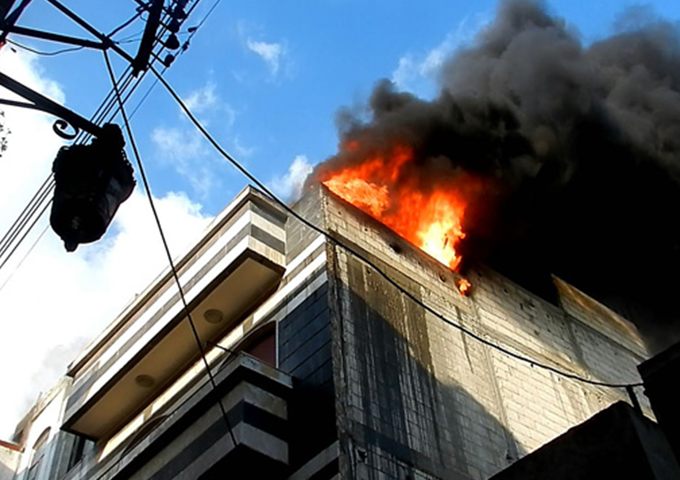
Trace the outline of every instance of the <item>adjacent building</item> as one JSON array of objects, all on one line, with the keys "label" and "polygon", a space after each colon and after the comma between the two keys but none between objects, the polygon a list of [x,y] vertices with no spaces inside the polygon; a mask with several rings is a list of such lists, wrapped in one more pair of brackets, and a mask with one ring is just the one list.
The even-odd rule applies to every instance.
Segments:
[{"label": "adjacent building", "polygon": [[[164,273],[129,305],[69,366],[63,379],[28,412],[10,442],[0,442],[0,480],[74,480],[255,478],[300,480],[347,479],[445,479],[480,480],[516,472],[504,478],[533,478],[520,468],[552,444],[565,445],[558,437],[597,414],[633,434],[647,428],[661,452],[649,478],[680,478],[670,448],[652,420],[650,406],[640,387],[629,389],[600,386],[596,382],[625,384],[641,382],[637,366],[649,357],[635,326],[557,278],[558,304],[541,299],[484,265],[469,264],[460,276],[422,252],[370,217],[317,186],[292,207],[301,216],[329,233],[328,238],[315,232],[257,190],[246,187],[215,220],[199,243],[177,261],[177,269],[193,324],[193,330],[171,272]],[[465,295],[458,288],[463,278],[472,285]],[[201,350],[211,370],[207,373]]]}]

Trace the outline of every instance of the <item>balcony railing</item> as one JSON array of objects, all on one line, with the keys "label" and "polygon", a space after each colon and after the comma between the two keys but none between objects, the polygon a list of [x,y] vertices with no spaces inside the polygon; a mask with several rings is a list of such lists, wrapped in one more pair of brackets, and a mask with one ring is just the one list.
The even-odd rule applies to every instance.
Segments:
[{"label": "balcony railing", "polygon": [[[178,401],[156,416],[106,458],[67,476],[68,480],[84,479],[107,480],[122,478],[148,479],[155,478],[281,478],[288,465],[288,399],[292,390],[292,377],[245,353],[240,353],[215,373],[216,389],[203,377],[202,383],[184,394]],[[224,419],[216,400],[221,399],[228,421]]]}]

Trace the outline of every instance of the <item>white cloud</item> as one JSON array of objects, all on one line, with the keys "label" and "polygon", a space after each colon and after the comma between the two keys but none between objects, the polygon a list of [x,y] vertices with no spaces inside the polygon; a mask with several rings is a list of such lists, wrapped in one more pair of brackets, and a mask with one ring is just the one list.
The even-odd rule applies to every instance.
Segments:
[{"label": "white cloud", "polygon": [[[286,41],[267,41],[263,40],[267,35],[264,28],[260,25],[254,24],[240,19],[236,24],[236,33],[245,50],[256,55],[266,64],[272,79],[278,79],[284,76],[289,78],[292,74],[293,64]],[[246,81],[247,73],[243,71],[235,71],[231,73],[239,82]]]},{"label": "white cloud", "polygon": [[221,106],[220,110],[224,115],[221,119],[223,127],[227,129],[231,129],[235,122],[237,114],[237,111],[230,105],[224,102]]},{"label": "white cloud", "polygon": [[0,50],[0,62],[3,67],[3,72],[32,89],[38,91],[44,95],[59,103],[64,103],[65,99],[65,95],[60,85],[56,82],[45,77],[42,66],[39,64],[36,56],[22,51],[14,51],[7,48]]},{"label": "white cloud", "polygon": [[235,136],[233,140],[233,145],[234,151],[238,157],[242,159],[249,157],[256,151],[256,147],[251,147],[244,145],[241,141],[239,136]]},{"label": "white cloud", "polygon": [[[16,252],[13,263],[0,270],[0,347],[0,387],[5,394],[0,396],[0,438],[8,438],[17,422],[40,392],[49,389],[81,348],[115,318],[125,304],[168,265],[147,201],[138,188],[127,202],[122,205],[111,228],[101,242],[82,246],[74,253],[66,253],[58,237],[49,229],[17,269],[16,265],[48,221],[45,215],[32,235]],[[9,149],[0,161],[0,235],[4,233],[48,174],[60,142],[51,129],[53,119],[44,114],[6,107],[5,113],[11,131]],[[196,239],[210,219],[203,215],[198,204],[192,202],[183,194],[171,193],[155,200],[173,254],[178,254],[183,246]],[[48,80],[33,57],[15,54],[8,49],[0,51],[0,63],[4,72],[61,102],[65,97],[59,86]]]},{"label": "white cloud", "polygon": [[191,126],[186,128],[172,127],[157,127],[152,131],[151,139],[157,148],[157,156],[161,162],[170,165],[189,182],[191,186],[202,198],[206,198],[210,191],[217,186],[218,182],[208,160],[210,151],[200,133]]},{"label": "white cloud", "polygon": [[157,127],[152,132],[151,138],[162,154],[168,157],[172,160],[179,159],[200,157],[208,152],[202,136],[198,132],[193,129],[181,128]]},{"label": "white cloud", "polygon": [[[65,371],[67,365],[85,345],[110,323],[127,303],[168,266],[167,259],[147,199],[139,189],[120,208],[113,225],[103,240],[98,243],[80,246],[74,254],[66,253],[59,239],[49,230],[0,293],[3,334],[0,338],[0,363],[13,366],[0,372],[0,385],[11,385],[13,394],[0,397],[0,411],[5,412],[0,421],[0,437],[8,437],[13,425],[42,391],[46,391]],[[199,206],[191,202],[183,194],[170,194],[154,201],[174,257],[196,239],[210,219],[201,214]]]},{"label": "white cloud", "polygon": [[215,92],[216,86],[213,82],[208,82],[206,85],[191,92],[184,100],[185,103],[190,110],[194,113],[201,113],[218,105],[218,97]]},{"label": "white cloud", "polygon": [[[53,133],[52,127],[54,118],[46,114],[22,108],[0,106],[5,113],[4,121],[6,127],[12,131],[8,138],[8,149],[0,159],[0,203],[2,207],[0,214],[0,229],[3,233],[9,225],[4,222],[12,222],[50,173],[52,161],[63,141]],[[0,64],[4,73],[35,90],[39,91],[60,103],[64,103],[65,97],[63,92],[57,84],[47,79],[42,73],[34,56],[21,53],[15,53],[8,48],[0,50]],[[9,92],[0,87],[0,95],[5,98],[18,98]]]},{"label": "white cloud", "polygon": [[[205,85],[192,91],[183,99],[188,108],[196,115],[205,114],[201,121],[204,125],[208,125],[208,119],[204,116],[209,116],[211,120],[218,118],[221,127],[228,129],[232,127],[236,119],[237,112],[232,106],[227,103],[222,101],[216,91],[216,84],[209,80]],[[182,112],[180,117],[185,118]]]},{"label": "white cloud", "polygon": [[[220,164],[213,149],[195,126],[188,121],[184,113],[180,111],[176,120],[171,126],[165,125],[158,126],[152,129],[150,139],[155,148],[154,156],[160,163],[171,167],[189,183],[193,192],[205,200],[213,191],[221,185],[221,173],[216,169]],[[192,113],[198,116],[203,126],[207,127],[211,121],[215,121],[216,126],[223,132],[232,130],[237,114],[236,110],[227,103],[222,101],[216,91],[215,83],[208,81],[202,86],[192,91],[183,98]],[[232,141],[246,153],[253,153],[238,143],[238,137],[234,136]]]},{"label": "white cloud", "polygon": [[436,74],[446,58],[455,50],[456,42],[453,41],[453,36],[448,35],[445,40],[436,47],[428,52],[423,56],[417,56],[409,53],[401,57],[399,60],[398,66],[392,74],[392,80],[400,90],[406,90],[424,96],[434,93],[433,88]]},{"label": "white cloud", "polygon": [[471,17],[465,17],[458,25],[455,32],[448,34],[441,43],[423,55],[406,54],[399,59],[398,65],[392,75],[392,80],[400,90],[410,91],[416,94],[427,97],[436,93],[434,82],[436,75],[446,59],[450,57],[457,49],[466,45],[483,26],[489,23],[490,16],[486,14],[478,14]]},{"label": "white cloud", "polygon": [[270,181],[268,185],[277,196],[287,201],[291,201],[300,197],[304,183],[307,177],[312,171],[313,168],[305,155],[297,155],[291,165],[287,173]]},{"label": "white cloud", "polygon": [[262,58],[268,66],[272,75],[275,76],[279,73],[281,65],[287,53],[286,47],[280,43],[269,43],[262,41],[256,41],[250,38],[247,41],[247,48]]}]

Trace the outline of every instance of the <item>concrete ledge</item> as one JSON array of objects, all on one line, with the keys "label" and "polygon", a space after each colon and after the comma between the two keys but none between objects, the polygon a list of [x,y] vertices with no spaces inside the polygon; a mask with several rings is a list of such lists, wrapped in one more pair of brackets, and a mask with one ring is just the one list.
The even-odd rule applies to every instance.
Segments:
[{"label": "concrete ledge", "polygon": [[[158,421],[149,420],[148,432],[142,430],[87,473],[84,478],[102,480],[124,478],[155,479],[175,478],[181,471],[194,479],[217,467],[227,469],[242,468],[241,463],[245,457],[261,466],[265,464],[270,471],[284,470],[288,463],[288,444],[287,401],[292,388],[292,378],[246,354],[240,354],[215,375],[217,390],[208,381],[192,392],[178,405],[170,406],[170,412],[165,415],[160,412]],[[219,397],[227,413],[228,426],[216,402]],[[235,447],[231,436],[237,441]]]},{"label": "concrete ledge", "polygon": [[566,480],[616,478],[643,480],[680,480],[680,470],[664,437],[658,426],[635,411],[626,403],[618,402],[530,454],[494,476],[491,480],[541,480],[548,478],[555,480]]}]

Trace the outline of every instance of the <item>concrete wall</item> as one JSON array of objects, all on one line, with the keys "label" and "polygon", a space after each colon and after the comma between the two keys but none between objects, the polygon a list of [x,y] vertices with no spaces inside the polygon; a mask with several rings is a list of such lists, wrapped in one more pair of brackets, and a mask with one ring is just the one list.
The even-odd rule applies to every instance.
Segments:
[{"label": "concrete wall", "polygon": [[542,480],[548,477],[552,480],[619,478],[642,480],[676,480],[680,478],[680,469],[676,462],[671,448],[657,424],[645,418],[625,403],[620,402],[611,406],[520,460],[493,477],[493,480]]},{"label": "concrete wall", "polygon": [[[363,479],[447,478],[464,479],[485,479],[614,402],[627,399],[625,391],[584,384],[519,361],[462,333],[409,298],[374,270],[341,247],[329,243],[329,282],[334,340],[334,356],[342,478]],[[610,382],[638,382],[639,378],[635,367],[646,355],[633,328],[610,336],[606,316],[589,326],[587,312],[576,317],[525,290],[487,268],[473,267],[464,273],[472,284],[472,293],[466,297],[456,291],[457,275],[400,239],[372,219],[336,199],[328,199],[325,222],[334,235],[374,262],[414,297],[451,321],[513,352],[585,378]]]},{"label": "concrete wall", "polygon": [[20,460],[22,454],[21,449],[12,445],[0,442],[0,480],[13,480],[16,471],[17,471]]},{"label": "concrete wall", "polygon": [[[464,273],[473,285],[470,296],[460,296],[455,283],[462,277],[430,258],[369,217],[316,188],[303,198],[294,208],[381,267],[409,296],[343,247],[318,235],[295,219],[267,218],[268,209],[256,203],[247,214],[285,229],[286,270],[275,292],[245,316],[220,342],[223,347],[238,349],[262,327],[276,327],[278,368],[292,377],[294,387],[287,414],[293,427],[290,436],[290,480],[337,478],[358,479],[486,479],[615,401],[628,399],[622,390],[587,385],[519,361],[472,338],[421,306],[421,302],[449,320],[508,350],[581,377],[610,382],[639,382],[636,366],[647,356],[633,327],[564,284],[559,288],[563,309],[541,299],[487,268],[474,266]],[[55,425],[50,440],[51,478],[92,478],[92,471],[108,471],[152,422],[177,410],[206,379],[203,363],[197,361],[114,436],[98,443],[86,453],[85,459],[63,477],[73,438],[58,433],[66,398],[58,400],[59,410],[45,408],[40,425]],[[82,376],[71,392],[78,403],[103,371],[96,366],[118,346],[129,347],[123,340],[137,320],[106,337],[75,362],[74,370]],[[230,358],[216,347],[208,352],[208,361],[219,371]],[[160,454],[154,467],[162,468],[175,457]],[[27,445],[45,428],[37,425],[29,434]],[[283,243],[270,247],[283,254]],[[192,258],[191,263],[211,260],[207,258]],[[233,240],[228,237],[215,240],[216,244]],[[210,257],[211,243],[202,252]]]},{"label": "concrete wall", "polygon": [[23,452],[19,459],[12,459],[17,462],[15,466],[16,476],[11,478],[22,480],[27,477],[28,471],[35,462],[36,454],[36,447],[41,443],[40,454],[41,459],[37,468],[36,480],[50,480],[57,477],[55,473],[59,466],[61,442],[63,435],[60,431],[68,392],[71,384],[71,378],[63,377],[47,392],[40,397],[25,420],[23,440]]}]

